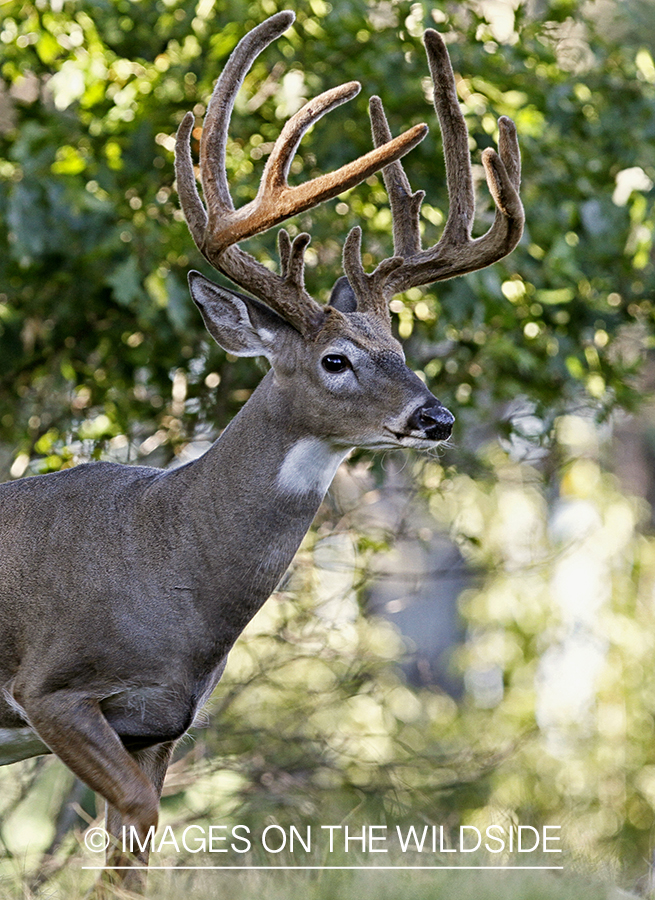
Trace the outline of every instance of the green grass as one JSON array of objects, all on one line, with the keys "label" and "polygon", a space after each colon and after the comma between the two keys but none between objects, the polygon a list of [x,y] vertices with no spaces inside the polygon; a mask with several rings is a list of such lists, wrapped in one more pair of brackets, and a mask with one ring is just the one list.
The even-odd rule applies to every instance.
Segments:
[{"label": "green grass", "polygon": [[[231,900],[292,900],[297,897],[307,900],[362,900],[367,897],[376,900],[423,900],[624,900],[640,896],[579,873],[509,870],[497,871],[346,871],[325,870],[320,872],[274,871],[178,871],[153,871],[149,877],[147,896],[153,900],[214,900],[225,897]],[[0,896],[6,900],[83,900],[90,886],[90,873],[77,871],[71,866],[34,894],[17,879],[15,883],[0,882]]]},{"label": "green grass", "polygon": [[561,877],[561,873],[504,871],[478,872],[465,871],[455,872],[338,872],[332,871],[310,875],[306,873],[246,873],[201,873],[181,883],[174,872],[172,879],[151,879],[151,888],[155,888],[159,882],[164,892],[151,895],[174,899],[182,887],[184,895],[195,900],[213,900],[220,895],[234,900],[252,900],[253,896],[265,900],[287,900],[298,897],[308,900],[360,900],[365,897],[381,900],[509,900],[620,900],[615,889],[580,876]]}]

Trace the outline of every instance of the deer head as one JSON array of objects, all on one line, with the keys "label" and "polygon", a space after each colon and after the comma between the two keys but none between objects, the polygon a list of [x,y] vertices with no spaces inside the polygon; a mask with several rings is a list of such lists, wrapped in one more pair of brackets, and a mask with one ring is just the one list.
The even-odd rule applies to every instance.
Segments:
[{"label": "deer head", "polygon": [[[413,193],[399,159],[425,137],[428,126],[421,124],[392,139],[380,98],[371,98],[370,110],[375,150],[337,170],[292,188],[286,181],[292,159],[304,132],[324,114],[359,93],[356,81],[328,90],[304,106],[286,123],[269,156],[255,200],[236,211],[227,184],[225,157],[228,123],[238,90],[255,57],[294,22],[293,12],[278,13],[247,34],[235,49],[216,84],[204,122],[200,147],[200,173],[207,209],[198,195],[190,147],[194,116],[187,112],[176,137],[176,174],[181,205],[196,246],[214,267],[261,302],[218,286],[196,273],[190,273],[191,293],[217,343],[236,355],[266,355],[287,398],[286,415],[312,421],[312,434],[339,446],[398,447],[428,447],[449,437],[454,418],[405,365],[402,349],[392,333],[388,302],[397,293],[481,268],[507,255],[517,245],[523,229],[523,211],[519,197],[520,157],[514,124],[503,116],[499,121],[499,154],[489,148],[481,154],[487,181],[497,209],[493,225],[481,239],[470,238],[475,206],[466,126],[458,104],[453,73],[443,40],[433,29],[425,32],[425,44],[434,87],[435,105],[443,136],[450,210],[441,239],[431,248],[421,249],[419,214],[424,192]],[[358,184],[382,168],[393,217],[394,254],[367,274],[361,262],[361,229],[355,226],[346,239],[343,256],[345,276],[337,281],[328,305],[321,305],[305,290],[304,255],[311,237],[303,232],[291,241],[285,229],[279,232],[280,274],[272,272],[239,247],[237,242],[263,231]]]}]

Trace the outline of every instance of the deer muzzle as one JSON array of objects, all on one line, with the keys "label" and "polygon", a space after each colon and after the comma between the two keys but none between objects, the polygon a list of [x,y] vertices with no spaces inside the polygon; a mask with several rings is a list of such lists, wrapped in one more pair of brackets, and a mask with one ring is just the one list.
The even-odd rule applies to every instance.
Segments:
[{"label": "deer muzzle", "polygon": [[452,432],[452,427],[455,420],[453,414],[437,400],[431,399],[416,409],[409,418],[408,425],[412,431],[423,431],[426,437],[431,440],[445,440],[449,438]]}]

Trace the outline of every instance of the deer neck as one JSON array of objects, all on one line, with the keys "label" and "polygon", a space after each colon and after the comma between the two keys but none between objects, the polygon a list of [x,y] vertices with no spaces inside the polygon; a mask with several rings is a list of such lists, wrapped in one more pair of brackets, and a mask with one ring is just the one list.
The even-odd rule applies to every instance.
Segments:
[{"label": "deer neck", "polygon": [[227,489],[238,506],[251,502],[259,508],[280,506],[302,510],[313,517],[326,493],[339,465],[347,455],[350,449],[311,435],[303,422],[294,416],[276,383],[273,371],[269,371],[247,403],[205,455],[191,465],[206,485],[221,494]]},{"label": "deer neck", "polygon": [[236,618],[248,620],[275,588],[291,561],[312,521],[339,465],[349,451],[312,436],[291,415],[270,371],[241,411],[203,457],[165,475],[169,497],[173,502],[169,509],[177,520],[178,528],[190,536],[199,561],[198,582],[203,581],[212,596],[206,600],[242,610]]}]

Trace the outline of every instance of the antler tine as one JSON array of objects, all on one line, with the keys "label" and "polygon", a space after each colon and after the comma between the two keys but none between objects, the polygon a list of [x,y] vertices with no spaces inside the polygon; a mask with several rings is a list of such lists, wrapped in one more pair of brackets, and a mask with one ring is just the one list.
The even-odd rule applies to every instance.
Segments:
[{"label": "antler tine", "polygon": [[[425,191],[412,192],[410,183],[399,160],[386,166],[382,171],[383,178],[389,199],[392,213],[394,252],[396,256],[410,257],[421,251],[421,242],[419,224],[420,207],[425,196]],[[369,112],[374,143],[376,147],[391,140],[392,136],[380,98],[374,95],[369,102]]]},{"label": "antler tine", "polygon": [[[344,249],[344,262],[350,280],[369,292],[369,296],[357,296],[361,303],[379,309],[382,295],[386,302],[393,295],[409,288],[447,279],[490,265],[510,253],[519,241],[523,231],[524,213],[518,194],[520,182],[520,153],[514,123],[506,117],[499,118],[499,154],[488,148],[482,153],[482,160],[488,185],[496,207],[494,222],[486,234],[474,240],[470,238],[475,209],[473,183],[466,124],[457,99],[455,80],[445,43],[438,32],[428,28],[423,36],[434,88],[434,103],[442,132],[449,199],[449,215],[440,240],[431,248],[421,250],[419,226],[419,212],[423,192],[413,194],[400,162],[395,162],[382,172],[389,195],[394,225],[394,251],[404,257],[403,265],[392,265],[383,277],[382,264],[364,280],[361,258],[355,255],[353,240]],[[386,140],[389,130],[380,101],[374,97],[371,103],[371,118],[375,142]]]},{"label": "antler tine", "polygon": [[[342,104],[357,96],[361,89],[359,82],[349,82],[326,91],[307,103],[288,120],[275,143],[264,170],[258,196],[263,198],[277,190],[288,188],[287,179],[291,163],[303,136],[309,128],[323,116]],[[319,179],[314,179],[310,185]]]},{"label": "antler tine", "polygon": [[243,37],[231,55],[214,88],[204,121],[200,152],[200,167],[203,190],[209,211],[210,220],[234,209],[228,186],[225,162],[228,126],[238,91],[254,61],[268,45],[283,34],[293,23],[295,16],[291,11],[284,11],[270,17]]},{"label": "antler tine", "polygon": [[191,234],[197,247],[202,250],[203,240],[208,220],[207,214],[197,189],[190,143],[191,135],[195,121],[193,113],[187,112],[180,125],[176,136],[175,157],[175,168],[178,194],[183,213]]},{"label": "antler tine", "polygon": [[385,285],[388,278],[403,265],[404,261],[403,257],[397,256],[386,259],[380,263],[373,273],[366,273],[361,262],[361,244],[362,232],[360,226],[354,226],[349,233],[344,244],[343,253],[343,264],[344,270],[358,301],[357,308],[359,312],[370,313],[385,321],[389,326],[391,322]]},{"label": "antler tine", "polygon": [[[361,261],[361,229],[357,226],[350,231],[344,244],[343,253],[344,270],[358,299],[358,308],[378,316],[390,324],[387,293],[385,287],[386,278],[401,266],[405,258],[413,257],[421,251],[419,219],[420,207],[425,195],[424,191],[413,192],[401,162],[396,160],[381,171],[391,205],[394,251],[394,257],[383,261],[372,274],[365,273]],[[390,141],[392,136],[380,97],[372,96],[369,102],[369,111],[374,145],[378,147]]]},{"label": "antler tine", "polygon": [[278,237],[278,245],[282,278],[293,284],[304,285],[304,257],[305,251],[311,240],[310,235],[306,233],[302,233],[296,236],[292,242],[286,230],[281,228]]},{"label": "antler tine", "polygon": [[468,130],[458,101],[453,70],[445,44],[440,34],[432,29],[427,29],[424,35],[424,43],[433,84],[434,104],[442,134],[449,201],[449,213],[443,235],[455,240],[467,240],[470,236],[475,208],[475,201],[468,138]]}]

